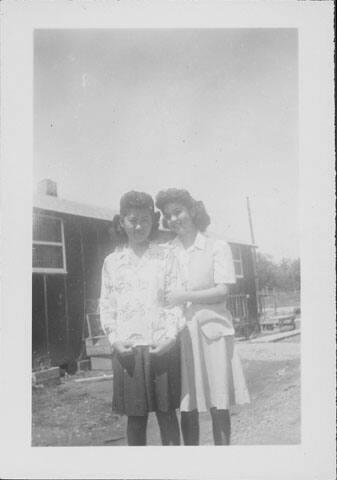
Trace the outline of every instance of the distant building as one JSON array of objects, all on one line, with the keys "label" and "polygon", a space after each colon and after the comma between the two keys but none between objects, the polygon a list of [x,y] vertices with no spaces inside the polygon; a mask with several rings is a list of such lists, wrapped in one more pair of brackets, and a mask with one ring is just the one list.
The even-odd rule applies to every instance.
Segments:
[{"label": "distant building", "polygon": [[[105,256],[112,252],[115,246],[111,228],[111,220],[116,212],[110,209],[92,206],[61,199],[57,195],[57,187],[54,181],[46,180],[40,183],[33,204],[33,274],[32,311],[32,343],[33,361],[47,356],[53,365],[57,365],[78,359],[83,349],[83,339],[86,334],[86,312],[96,304],[99,296],[101,269]],[[244,328],[252,329],[257,321],[257,309],[253,262],[253,246],[247,243],[229,241],[232,250],[237,282],[231,289],[229,305],[234,317],[237,330]],[[168,235],[162,231],[161,235],[164,239]]]}]

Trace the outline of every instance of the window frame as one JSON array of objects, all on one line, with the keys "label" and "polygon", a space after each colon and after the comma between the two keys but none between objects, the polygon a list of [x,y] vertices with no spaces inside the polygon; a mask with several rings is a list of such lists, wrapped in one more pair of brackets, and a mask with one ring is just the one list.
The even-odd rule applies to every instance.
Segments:
[{"label": "window frame", "polygon": [[[233,246],[234,247],[238,249],[239,254],[239,258],[237,259],[234,258],[234,253],[232,248],[232,257],[234,266],[234,270],[236,278],[244,278],[244,273],[243,266],[241,249],[241,245],[239,244],[232,244]],[[235,269],[235,265],[238,264],[239,264],[241,269],[242,274],[237,274]]]},{"label": "window frame", "polygon": [[[49,215],[33,212],[33,222],[34,220],[34,216],[40,218],[42,217],[55,219],[59,221],[61,226],[61,242],[45,241],[39,241],[32,239],[32,246],[36,245],[40,245],[55,246],[62,247],[63,268],[58,268],[50,267],[52,268],[44,267],[36,267],[32,266],[33,273],[50,274],[67,274],[66,254],[65,249],[65,243],[64,228],[63,219],[57,216],[53,215]],[[32,258],[33,260],[33,253]]]}]

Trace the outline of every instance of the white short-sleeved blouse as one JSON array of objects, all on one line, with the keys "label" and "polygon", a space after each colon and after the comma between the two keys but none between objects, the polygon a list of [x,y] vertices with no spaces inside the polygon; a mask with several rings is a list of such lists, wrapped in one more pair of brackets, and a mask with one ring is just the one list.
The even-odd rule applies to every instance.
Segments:
[{"label": "white short-sleeved blouse", "polygon": [[[210,238],[199,232],[197,233],[194,243],[189,248],[185,249],[179,239],[175,238],[171,243],[174,248],[181,267],[184,280],[187,285],[193,283],[193,278],[191,278],[191,270],[189,267],[192,260],[198,261],[199,259],[201,265],[204,255],[200,252],[205,252],[207,245],[211,240],[212,244],[212,260],[213,278],[214,284],[232,284],[236,282],[235,273],[231,250],[227,242],[214,238]],[[193,271],[198,277],[198,265],[195,265]],[[192,253],[198,251],[202,254],[197,256]],[[200,269],[202,268],[200,264]]]}]

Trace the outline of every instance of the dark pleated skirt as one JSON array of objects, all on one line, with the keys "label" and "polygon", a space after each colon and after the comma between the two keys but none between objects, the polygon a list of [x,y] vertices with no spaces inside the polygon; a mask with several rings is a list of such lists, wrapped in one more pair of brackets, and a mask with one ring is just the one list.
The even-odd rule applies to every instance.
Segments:
[{"label": "dark pleated skirt", "polygon": [[143,416],[149,413],[158,411],[165,412],[179,408],[181,391],[180,368],[180,346],[178,341],[170,351],[160,356],[154,355],[149,353],[149,347],[142,346],[136,348],[132,354],[127,356],[120,356],[116,353],[113,358],[113,398],[112,407],[115,412],[129,416]]}]

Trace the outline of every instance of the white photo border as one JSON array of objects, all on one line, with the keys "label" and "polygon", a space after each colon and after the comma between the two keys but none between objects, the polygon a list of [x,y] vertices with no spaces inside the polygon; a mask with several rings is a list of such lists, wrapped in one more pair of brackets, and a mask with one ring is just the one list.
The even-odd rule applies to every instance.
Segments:
[{"label": "white photo border", "polygon": [[[38,0],[29,2],[8,0],[2,4],[1,55],[2,64],[1,89],[2,226],[1,357],[1,431],[0,478],[78,478],[202,479],[330,479],[335,477],[335,336],[334,165],[333,2],[260,1],[250,2],[204,1],[63,1],[51,2]],[[104,447],[31,447],[31,277],[33,118],[33,31],[39,28],[297,28],[299,33],[300,216],[302,277],[302,444],[297,446],[252,446],[168,448],[148,447],[118,447],[111,449]]]}]

